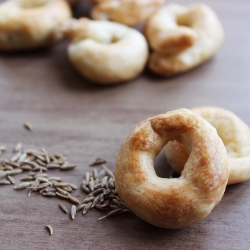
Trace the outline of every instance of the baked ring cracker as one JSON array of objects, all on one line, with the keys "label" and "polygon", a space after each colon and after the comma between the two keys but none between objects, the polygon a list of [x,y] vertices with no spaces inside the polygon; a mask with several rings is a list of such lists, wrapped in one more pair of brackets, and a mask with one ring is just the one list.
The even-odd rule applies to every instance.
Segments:
[{"label": "baked ring cracker", "polygon": [[0,3],[0,50],[7,51],[25,50],[37,48],[49,45],[63,37],[56,32],[58,26],[70,18],[72,14],[69,3],[63,0],[8,0]]},{"label": "baked ring cracker", "polygon": [[153,51],[149,60],[149,67],[154,73],[165,76],[170,76],[182,73],[191,69],[211,58],[222,44],[224,37],[223,29],[218,18],[213,10],[205,4],[196,4],[187,6],[176,4],[169,4],[156,11],[148,20],[145,29],[145,34]]},{"label": "baked ring cracker", "polygon": [[148,47],[147,42],[143,35],[138,31],[134,29],[118,23],[107,21],[94,21],[86,18],[82,18],[78,20],[72,20],[67,23],[61,28],[61,32],[71,40],[71,41],[68,47],[68,56],[71,62],[80,73],[88,79],[96,83],[105,85],[110,84],[114,84],[130,80],[138,76],[143,70],[147,62],[148,56]]},{"label": "baked ring cracker", "polygon": [[[138,124],[123,143],[117,157],[115,173],[115,181],[118,194],[132,212],[145,221],[161,228],[179,228],[184,227],[201,220],[207,216],[221,199],[224,193],[228,177],[227,153],[225,148],[215,129],[201,117],[186,109],[180,109],[150,118]],[[185,145],[189,152],[189,157],[179,178],[161,178],[156,175],[154,167],[154,159],[169,141],[177,140]]]}]

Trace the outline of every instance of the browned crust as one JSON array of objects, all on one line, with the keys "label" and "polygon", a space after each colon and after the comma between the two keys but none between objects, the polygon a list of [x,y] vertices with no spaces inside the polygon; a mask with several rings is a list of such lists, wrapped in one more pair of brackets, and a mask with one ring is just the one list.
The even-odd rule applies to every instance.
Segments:
[{"label": "browned crust", "polygon": [[[117,157],[115,175],[117,191],[128,207],[140,218],[156,226],[164,228],[178,228],[183,227],[200,220],[207,216],[213,208],[220,200],[224,192],[228,177],[227,157],[225,147],[212,126],[200,117],[185,109],[180,109],[169,113],[150,118],[137,125],[122,145]],[[190,157],[180,178],[176,179],[164,179],[157,176],[154,171],[153,162],[156,156],[167,142],[176,139],[184,144],[190,151]]]}]

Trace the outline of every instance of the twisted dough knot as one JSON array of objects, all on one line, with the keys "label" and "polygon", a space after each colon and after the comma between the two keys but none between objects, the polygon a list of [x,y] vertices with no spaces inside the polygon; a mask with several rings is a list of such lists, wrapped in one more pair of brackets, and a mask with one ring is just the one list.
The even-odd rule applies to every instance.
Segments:
[{"label": "twisted dough knot", "polygon": [[71,10],[69,4],[63,0],[8,0],[0,4],[0,49],[9,51],[13,50],[32,49],[50,44],[61,38],[56,31],[57,26],[71,17]]},{"label": "twisted dough knot", "polygon": [[[215,107],[201,107],[199,108],[192,109],[193,112],[199,115],[206,120],[213,126],[214,126],[222,140],[226,148],[228,156],[229,171],[230,171],[229,177],[228,184],[233,184],[243,182],[250,179],[250,130],[248,126],[240,119],[234,114],[230,111]],[[177,173],[181,173],[188,158],[188,154],[183,145],[176,141],[171,141],[173,142],[169,142],[165,148],[165,153],[169,163]]]},{"label": "twisted dough knot", "polygon": [[86,18],[82,18],[78,20],[73,20],[63,26],[61,30],[67,37],[71,39],[71,42],[68,48],[68,55],[71,62],[81,74],[93,82],[101,84],[111,84],[129,80],[137,76],[143,70],[148,58],[148,48],[146,40],[142,34],[136,30],[120,24],[107,21],[92,21]]},{"label": "twisted dough knot", "polygon": [[[199,116],[186,109],[181,109],[150,118],[138,124],[128,137],[123,143],[117,157],[115,173],[116,188],[118,193],[128,208],[140,218],[158,227],[167,228],[180,228],[201,220],[208,215],[223,196],[228,178],[228,167],[226,150],[215,129],[207,122]],[[158,177],[155,172],[153,164],[154,160],[157,155],[166,144],[174,139],[184,144],[189,153],[189,158],[181,174],[180,178],[167,179]]]},{"label": "twisted dough knot", "polygon": [[165,1],[163,0],[97,0],[97,5],[93,9],[91,13],[91,18],[98,20],[109,20],[121,23],[125,25],[132,26],[139,24],[148,18],[154,11],[158,9],[160,5]]},{"label": "twisted dough knot", "polygon": [[223,40],[223,31],[220,23],[215,13],[207,6],[203,4],[192,5],[188,7],[175,4],[170,4],[155,12],[149,19],[145,28],[145,34],[151,46],[154,51],[150,57],[149,68],[157,74],[168,76],[184,72],[193,68],[210,58],[220,46]]}]

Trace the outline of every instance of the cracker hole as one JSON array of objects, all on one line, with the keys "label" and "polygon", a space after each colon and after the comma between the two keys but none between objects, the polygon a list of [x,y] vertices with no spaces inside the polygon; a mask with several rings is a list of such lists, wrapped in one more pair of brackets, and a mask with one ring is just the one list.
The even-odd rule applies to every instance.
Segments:
[{"label": "cracker hole", "polygon": [[155,171],[157,176],[163,178],[177,178],[180,176],[176,173],[175,173],[167,161],[163,150],[161,150],[161,151],[157,156],[154,161],[154,165]]},{"label": "cracker hole", "polygon": [[180,26],[192,27],[191,26],[191,22],[190,18],[186,18],[188,17],[186,16],[182,15],[184,16],[178,16],[176,19],[177,24]]}]

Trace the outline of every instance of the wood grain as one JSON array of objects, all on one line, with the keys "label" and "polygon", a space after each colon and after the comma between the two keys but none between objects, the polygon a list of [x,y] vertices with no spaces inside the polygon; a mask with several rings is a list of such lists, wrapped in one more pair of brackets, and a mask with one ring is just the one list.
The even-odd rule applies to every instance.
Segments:
[{"label": "wood grain", "polygon": [[[250,16],[250,2],[242,0],[205,0],[218,14],[225,29],[226,39],[222,47],[213,59],[188,73],[168,79],[156,77],[146,70],[142,75],[133,81],[116,86],[100,87],[89,83],[76,72],[67,59],[66,52],[67,41],[61,42],[50,48],[29,52],[6,54],[0,54],[0,144],[6,145],[8,150],[6,156],[11,155],[11,151],[17,142],[22,142],[25,147],[45,148],[50,151],[65,154],[71,162],[77,164],[77,169],[67,172],[51,171],[52,175],[60,175],[67,181],[80,185],[85,172],[92,169],[87,165],[97,157],[102,157],[108,160],[107,166],[114,171],[116,155],[122,142],[137,123],[149,117],[182,107],[190,108],[203,105],[212,105],[225,108],[234,112],[250,126],[250,74],[250,34],[249,30]],[[97,220],[103,213],[93,210],[83,216],[78,212],[74,222],[58,208],[60,202],[70,209],[70,203],[53,198],[45,198],[35,194],[28,198],[26,191],[13,191],[13,186],[0,186],[0,249],[20,250],[29,249],[188,249],[249,249],[250,236],[250,182],[248,182],[228,187],[222,200],[209,216],[201,222],[180,230],[167,230],[155,228],[132,215],[126,215],[99,221]],[[159,154],[155,162],[156,170],[161,177],[166,177],[170,170],[163,155]],[[74,13],[79,16],[86,12],[85,4],[80,4]],[[23,128],[23,122],[31,122],[34,131],[28,131]],[[50,237],[45,227],[48,223],[54,228],[54,234]],[[85,197],[79,188],[75,193],[77,198],[81,200]],[[181,0],[177,3],[187,4],[191,1]]]}]

